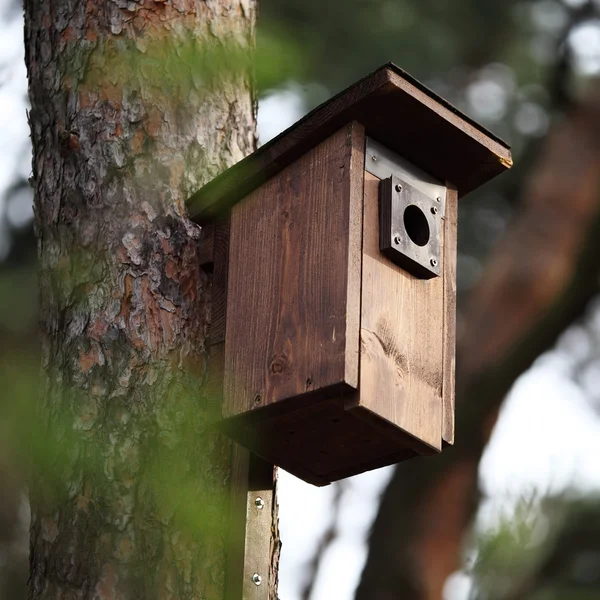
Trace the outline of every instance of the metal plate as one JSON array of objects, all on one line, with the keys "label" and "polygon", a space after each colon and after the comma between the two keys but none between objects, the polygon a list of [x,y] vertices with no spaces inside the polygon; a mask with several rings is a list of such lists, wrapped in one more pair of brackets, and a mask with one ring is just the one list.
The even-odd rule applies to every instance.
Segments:
[{"label": "metal plate", "polygon": [[380,181],[380,250],[391,260],[400,267],[419,278],[429,279],[440,275],[441,200],[433,199],[406,181],[395,176]]},{"label": "metal plate", "polygon": [[442,219],[445,214],[446,188],[444,184],[371,138],[367,137],[366,143],[365,170],[382,180],[394,175],[402,179],[419,190],[433,201],[439,198]]}]

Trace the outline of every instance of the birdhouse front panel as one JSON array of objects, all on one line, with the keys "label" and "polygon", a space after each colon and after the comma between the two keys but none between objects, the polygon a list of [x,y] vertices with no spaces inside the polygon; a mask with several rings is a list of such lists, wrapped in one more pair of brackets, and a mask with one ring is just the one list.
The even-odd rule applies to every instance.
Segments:
[{"label": "birdhouse front panel", "polygon": [[322,393],[343,393],[357,388],[359,377],[359,338],[363,176],[364,164],[364,129],[354,122],[326,139],[261,186],[232,209],[231,221],[223,415],[228,417],[276,406],[284,401],[290,407],[295,399],[301,399],[304,406]]}]

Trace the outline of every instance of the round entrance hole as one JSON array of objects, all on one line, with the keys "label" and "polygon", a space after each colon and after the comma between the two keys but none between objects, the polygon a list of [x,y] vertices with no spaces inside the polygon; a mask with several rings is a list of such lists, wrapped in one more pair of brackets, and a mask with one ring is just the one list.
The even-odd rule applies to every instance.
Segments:
[{"label": "round entrance hole", "polygon": [[430,231],[427,219],[423,211],[417,205],[410,205],[405,208],[403,219],[406,231],[412,242],[419,246],[425,246],[428,242],[430,238]]}]

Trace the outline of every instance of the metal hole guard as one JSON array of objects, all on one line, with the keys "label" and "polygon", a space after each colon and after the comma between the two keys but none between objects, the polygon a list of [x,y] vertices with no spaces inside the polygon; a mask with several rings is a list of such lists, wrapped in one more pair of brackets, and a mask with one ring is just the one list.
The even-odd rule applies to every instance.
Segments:
[{"label": "metal hole guard", "polygon": [[420,279],[430,279],[440,275],[440,238],[442,211],[441,200],[431,198],[406,181],[394,175],[380,181],[379,192],[380,251],[394,263]]}]

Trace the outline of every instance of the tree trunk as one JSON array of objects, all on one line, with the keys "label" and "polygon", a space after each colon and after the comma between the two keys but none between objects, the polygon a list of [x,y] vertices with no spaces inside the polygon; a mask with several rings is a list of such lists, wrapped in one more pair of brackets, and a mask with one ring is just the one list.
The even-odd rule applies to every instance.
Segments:
[{"label": "tree trunk", "polygon": [[209,371],[207,332],[210,319],[210,275],[200,268],[198,245],[200,230],[185,215],[185,199],[220,171],[250,153],[255,147],[255,104],[248,66],[228,59],[253,54],[256,0],[193,2],[185,0],[25,1],[26,60],[29,78],[36,226],[40,264],[42,350],[41,451],[36,460],[44,469],[33,478],[30,598],[126,599],[133,598],[224,598],[227,518],[232,455],[232,445],[210,428],[221,408],[203,386]]},{"label": "tree trunk", "polygon": [[518,376],[526,370],[541,353],[551,348],[557,337],[583,313],[587,304],[598,292],[600,235],[600,87],[559,123],[551,133],[524,190],[522,202],[506,236],[491,258],[479,286],[471,295],[457,344],[457,429],[456,446],[435,457],[399,464],[385,494],[371,534],[368,558],[356,596],[357,600],[389,600],[396,598],[415,600],[441,600],[446,577],[461,566],[462,540],[477,507],[478,465],[504,397]]}]

